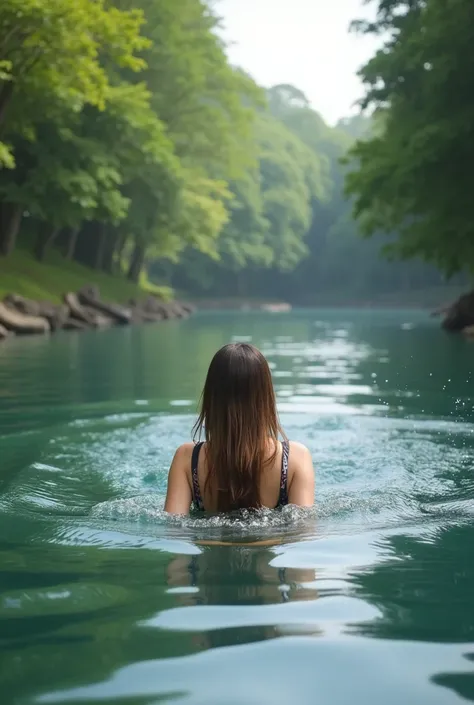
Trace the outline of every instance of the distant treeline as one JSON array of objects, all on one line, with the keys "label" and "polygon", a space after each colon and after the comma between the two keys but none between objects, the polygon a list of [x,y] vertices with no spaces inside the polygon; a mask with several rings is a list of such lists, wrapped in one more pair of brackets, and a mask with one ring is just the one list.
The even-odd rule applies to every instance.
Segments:
[{"label": "distant treeline", "polygon": [[[152,265],[152,273],[176,288],[204,298],[232,297],[275,298],[302,305],[375,301],[386,295],[400,294],[400,300],[408,301],[411,291],[438,289],[446,284],[446,278],[440,270],[418,258],[412,261],[394,261],[383,256],[383,251],[397,239],[383,232],[370,239],[361,238],[359,225],[352,215],[353,203],[344,193],[344,180],[348,167],[344,165],[345,158],[357,139],[366,140],[370,138],[373,122],[361,115],[341,120],[334,129],[326,125],[320,115],[310,107],[304,95],[296,88],[286,85],[273,87],[267,93],[268,106],[267,121],[278,125],[278,132],[287,137],[278,150],[276,144],[271,145],[273,169],[269,168],[266,158],[260,161],[260,187],[266,196],[274,199],[267,211],[276,218],[267,235],[275,243],[274,233],[279,231],[281,243],[287,243],[287,247],[273,252],[268,261],[259,260],[255,257],[236,259],[231,246],[241,241],[226,238],[226,230],[220,240],[221,254],[217,261],[192,251],[185,252],[179,265],[159,261]],[[301,155],[305,154],[317,165],[318,189],[309,200],[301,189],[297,213],[307,213],[308,220],[301,237],[296,240],[293,221],[285,219],[284,205],[286,200],[297,204],[294,176],[302,165]],[[287,183],[275,183],[274,174],[281,178],[287,172]],[[453,283],[464,284],[467,277],[456,276]],[[299,152],[290,149],[290,144],[298,144]],[[249,221],[247,236],[253,231]]]}]

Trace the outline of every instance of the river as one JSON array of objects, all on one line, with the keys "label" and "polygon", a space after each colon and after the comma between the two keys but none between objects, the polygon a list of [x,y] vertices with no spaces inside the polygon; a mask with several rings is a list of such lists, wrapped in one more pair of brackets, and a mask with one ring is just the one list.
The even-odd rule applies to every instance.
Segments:
[{"label": "river", "polygon": [[[100,332],[11,340],[0,346],[0,687],[2,705],[64,704],[118,705],[271,705],[290,702],[305,704],[432,705],[474,701],[474,473],[473,344],[446,335],[421,311],[297,311],[281,315],[254,313],[201,313],[186,321]],[[271,364],[283,426],[291,439],[303,441],[312,451],[317,474],[316,509],[309,517],[292,508],[250,516],[170,519],[163,514],[167,470],[176,446],[189,438],[208,362],[217,348],[232,340],[250,341],[261,348]],[[205,546],[201,540],[245,541],[278,538],[276,546]]]}]

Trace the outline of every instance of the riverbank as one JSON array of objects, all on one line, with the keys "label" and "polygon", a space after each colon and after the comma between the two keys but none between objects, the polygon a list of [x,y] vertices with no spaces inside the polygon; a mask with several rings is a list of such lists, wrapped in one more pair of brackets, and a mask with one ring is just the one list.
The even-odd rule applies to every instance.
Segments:
[{"label": "riverbank", "polygon": [[[392,292],[372,297],[352,294],[344,291],[335,291],[321,292],[295,304],[293,308],[340,309],[422,309],[430,312],[447,306],[454,301],[458,300],[466,291],[466,287],[457,285],[426,288],[417,290]],[[212,298],[197,298],[193,297],[193,301],[200,310],[262,310],[271,307],[283,310],[291,308],[291,304],[285,302],[266,299],[255,299],[242,297]]]},{"label": "riverbank", "polygon": [[49,301],[54,304],[61,304],[63,294],[68,291],[77,291],[93,282],[99,287],[103,299],[123,304],[132,299],[142,298],[150,294],[157,296],[166,301],[171,301],[174,292],[168,287],[154,285],[143,278],[138,285],[121,276],[113,276],[84,266],[76,262],[67,260],[57,251],[51,250],[43,262],[38,262],[28,250],[18,249],[6,258],[0,256],[0,300],[12,292],[29,299],[40,301]]},{"label": "riverbank", "polygon": [[28,335],[53,333],[62,330],[82,331],[137,324],[154,323],[161,321],[188,317],[193,310],[192,306],[174,301],[166,302],[154,295],[149,295],[144,298],[128,300],[127,305],[103,300],[98,285],[83,286],[78,292],[67,291],[63,294],[61,303],[54,303],[50,301],[36,301],[14,293],[8,294],[0,303],[0,341],[15,335]]}]

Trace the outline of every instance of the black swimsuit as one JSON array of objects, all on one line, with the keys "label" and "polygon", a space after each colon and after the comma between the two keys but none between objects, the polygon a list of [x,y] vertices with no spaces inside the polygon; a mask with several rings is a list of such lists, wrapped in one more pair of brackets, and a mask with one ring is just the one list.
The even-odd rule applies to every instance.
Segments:
[{"label": "black swimsuit", "polygon": [[[205,511],[199,484],[198,473],[198,463],[200,450],[204,444],[203,442],[198,442],[193,449],[191,466],[193,495],[193,500],[195,508],[200,511]],[[282,444],[282,462],[279,500],[277,507],[285,506],[289,504],[288,491],[288,470],[289,448],[289,443],[285,440]]]}]

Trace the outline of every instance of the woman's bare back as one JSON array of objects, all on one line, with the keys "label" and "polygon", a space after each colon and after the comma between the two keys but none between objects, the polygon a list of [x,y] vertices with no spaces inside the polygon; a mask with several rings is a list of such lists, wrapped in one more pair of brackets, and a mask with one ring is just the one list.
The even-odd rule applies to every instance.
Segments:
[{"label": "woman's bare back", "polygon": [[[308,449],[302,444],[295,442],[289,442],[289,451],[287,459],[286,478],[284,476],[284,445],[279,442],[276,450],[269,444],[266,455],[267,462],[273,460],[265,466],[260,479],[260,502],[263,507],[274,508],[281,504],[282,490],[282,476],[285,483],[285,490],[287,497],[287,503],[303,506],[312,506],[314,502],[314,489],[315,481],[313,463]],[[202,444],[197,461],[197,470],[193,487],[193,453],[196,454],[196,445],[192,443],[184,443],[177,451],[170,470],[167,500],[165,506],[165,510],[172,513],[188,513],[192,502],[209,512],[216,511],[215,498],[215,489],[207,484],[208,472],[206,444]],[[198,487],[194,484],[198,481]]]}]

